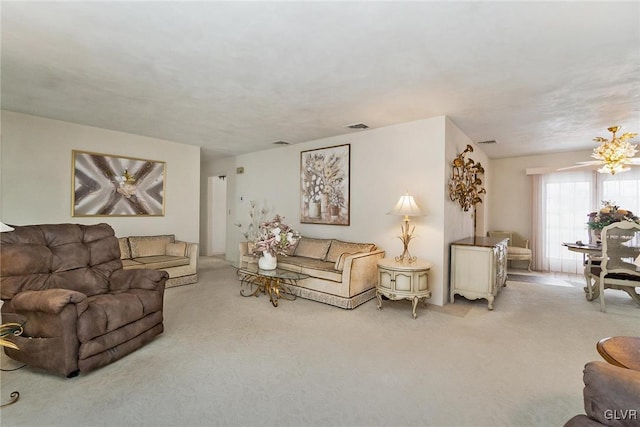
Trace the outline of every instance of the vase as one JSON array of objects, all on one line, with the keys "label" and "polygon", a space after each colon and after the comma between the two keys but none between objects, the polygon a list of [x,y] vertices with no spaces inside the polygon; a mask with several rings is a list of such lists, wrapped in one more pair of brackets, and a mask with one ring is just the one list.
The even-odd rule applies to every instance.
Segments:
[{"label": "vase", "polygon": [[329,208],[330,216],[332,221],[336,221],[339,217],[340,211],[340,207],[335,205],[331,205]]},{"label": "vase", "polygon": [[276,269],[277,265],[277,259],[275,255],[272,255],[268,252],[263,252],[263,254],[258,260],[258,265],[261,270],[272,270]]},{"label": "vase", "polygon": [[321,218],[321,203],[319,202],[310,202],[309,205],[309,218],[317,219]]},{"label": "vase", "polygon": [[589,229],[589,244],[593,245],[597,245],[601,243],[601,230],[599,229]]}]

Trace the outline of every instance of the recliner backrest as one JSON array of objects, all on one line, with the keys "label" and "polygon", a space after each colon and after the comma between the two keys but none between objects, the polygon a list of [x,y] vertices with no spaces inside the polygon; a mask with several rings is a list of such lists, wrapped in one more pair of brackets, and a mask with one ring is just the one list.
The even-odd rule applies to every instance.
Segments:
[{"label": "recliner backrest", "polygon": [[114,271],[122,268],[119,245],[113,229],[106,223],[94,225],[68,224],[52,224],[25,226],[15,226],[15,231],[0,233],[0,280],[1,296],[3,300],[12,299],[17,293],[28,290],[40,290],[58,288],[77,291],[89,296],[105,293],[109,290],[109,278]]}]

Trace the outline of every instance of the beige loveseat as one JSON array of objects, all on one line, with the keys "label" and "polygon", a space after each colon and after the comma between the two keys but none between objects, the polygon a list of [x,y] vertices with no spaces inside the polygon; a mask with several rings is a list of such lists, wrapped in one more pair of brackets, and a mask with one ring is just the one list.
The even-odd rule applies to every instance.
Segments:
[{"label": "beige loveseat", "polygon": [[120,248],[122,262],[124,270],[133,269],[152,269],[165,271],[170,274],[166,284],[167,288],[195,283],[198,281],[197,268],[199,244],[175,240],[175,235],[157,235],[155,236],[136,236],[122,237],[118,239]]},{"label": "beige loveseat", "polygon": [[[375,286],[377,282],[377,261],[384,257],[385,252],[377,248],[375,244],[369,243],[353,243],[332,239],[319,239],[302,237],[289,256],[278,256],[278,268],[308,274],[309,278],[298,281],[296,286],[291,286],[292,291],[298,296],[332,305],[346,309],[352,309],[365,302],[375,297]],[[240,243],[240,262],[257,262],[257,258],[251,257],[248,242]]]}]

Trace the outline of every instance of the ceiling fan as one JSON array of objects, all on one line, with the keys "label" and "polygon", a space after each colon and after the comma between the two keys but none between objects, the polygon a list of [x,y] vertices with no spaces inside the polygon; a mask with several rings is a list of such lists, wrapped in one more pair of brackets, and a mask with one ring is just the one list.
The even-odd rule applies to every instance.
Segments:
[{"label": "ceiling fan", "polygon": [[600,165],[601,165],[597,172],[614,174],[630,170],[630,166],[640,166],[640,157],[634,157],[638,150],[636,149],[637,145],[632,145],[627,141],[638,135],[637,133],[625,133],[617,137],[616,134],[621,128],[620,126],[612,126],[607,129],[613,134],[611,140],[601,137],[595,138],[592,140],[601,144],[593,150],[592,157],[598,160],[583,162],[577,162],[578,165],[559,169],[560,170],[572,169]]}]

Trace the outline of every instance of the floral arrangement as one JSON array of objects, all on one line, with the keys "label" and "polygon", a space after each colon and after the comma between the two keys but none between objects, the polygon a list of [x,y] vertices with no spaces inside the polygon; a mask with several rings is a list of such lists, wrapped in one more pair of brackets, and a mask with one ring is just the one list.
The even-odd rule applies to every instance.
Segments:
[{"label": "floral arrangement", "polygon": [[278,254],[286,256],[288,250],[296,244],[300,237],[299,233],[289,226],[283,223],[283,218],[276,214],[272,220],[260,224],[255,242],[254,253],[263,253],[267,252],[274,256]]},{"label": "floral arrangement", "polygon": [[[248,241],[256,241],[259,236],[259,229],[260,225],[266,220],[266,216],[269,210],[266,206],[261,208],[256,201],[250,201],[250,208],[249,213],[250,221],[247,227],[246,231],[242,232],[244,238]],[[241,223],[234,224],[239,227],[243,227]]]},{"label": "floral arrangement", "polygon": [[587,223],[589,229],[600,230],[613,223],[623,221],[631,221],[640,224],[640,219],[630,211],[621,209],[616,205],[609,201],[602,201],[603,207],[597,212],[592,212],[588,215],[589,219]]}]

